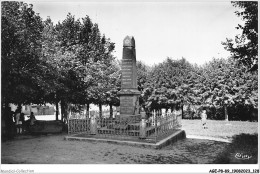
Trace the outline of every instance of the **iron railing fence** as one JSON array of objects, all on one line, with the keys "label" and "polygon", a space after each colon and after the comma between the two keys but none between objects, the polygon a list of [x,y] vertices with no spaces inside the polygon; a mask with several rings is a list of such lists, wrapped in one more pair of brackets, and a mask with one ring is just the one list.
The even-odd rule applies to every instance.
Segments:
[{"label": "iron railing fence", "polygon": [[71,116],[68,120],[68,134],[77,134],[94,135],[98,137],[117,139],[145,139],[152,142],[157,142],[163,137],[171,133],[176,129],[180,129],[181,125],[181,114],[175,113],[167,113],[161,114],[160,112],[142,113],[139,115],[123,117],[124,116],[106,117],[100,117],[99,112],[93,112],[87,117],[80,116],[74,117],[76,116]]},{"label": "iron railing fence", "polygon": [[147,119],[145,119],[146,123],[145,127],[146,137],[147,138],[154,141],[155,142],[157,142],[162,138],[169,134],[174,132],[177,129],[181,129],[181,113],[171,112],[163,113],[154,111],[154,112],[149,113]]}]

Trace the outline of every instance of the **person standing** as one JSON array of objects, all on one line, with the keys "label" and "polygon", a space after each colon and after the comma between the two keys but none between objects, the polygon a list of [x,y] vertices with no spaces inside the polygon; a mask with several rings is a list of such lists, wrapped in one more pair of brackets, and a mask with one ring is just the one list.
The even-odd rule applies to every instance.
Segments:
[{"label": "person standing", "polygon": [[35,116],[33,112],[31,112],[30,117],[30,125],[34,125],[34,123],[36,120]]},{"label": "person standing", "polygon": [[11,117],[10,115],[11,119],[11,132],[13,137],[16,133],[16,124],[15,119],[16,121],[15,114],[17,114],[13,111],[11,111]]},{"label": "person standing", "polygon": [[206,129],[206,123],[207,117],[206,110],[204,109],[201,114],[201,121],[203,129]]},{"label": "person standing", "polygon": [[18,134],[20,134],[22,130],[21,131],[22,127],[21,129],[22,121],[20,121],[21,114],[19,109],[16,109],[15,114],[15,118],[16,132]]},{"label": "person standing", "polygon": [[22,128],[21,133],[23,133],[25,132],[25,122],[24,113],[21,113],[20,118],[21,130]]},{"label": "person standing", "polygon": [[15,126],[13,119],[14,112],[12,110],[11,112],[11,107],[8,107],[6,112],[5,115],[5,120],[4,120],[6,125],[6,129],[5,132],[8,138],[13,138],[14,135],[16,130],[14,132]]}]

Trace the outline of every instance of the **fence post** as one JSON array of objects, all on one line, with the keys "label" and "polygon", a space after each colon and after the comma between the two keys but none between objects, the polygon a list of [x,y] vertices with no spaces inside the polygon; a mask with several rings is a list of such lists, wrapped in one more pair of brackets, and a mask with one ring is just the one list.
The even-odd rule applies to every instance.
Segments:
[{"label": "fence post", "polygon": [[176,116],[175,110],[171,110],[173,111],[170,113],[171,127],[172,128],[174,128],[176,123],[175,124],[176,120],[175,118]]},{"label": "fence post", "polygon": [[182,122],[181,124],[182,118],[180,117],[181,116],[177,117],[178,123],[178,127],[181,128],[182,128]]},{"label": "fence post", "polygon": [[70,118],[67,119],[68,131],[68,136],[70,132]]},{"label": "fence post", "polygon": [[91,116],[90,125],[90,133],[91,135],[95,135],[97,132],[97,124],[96,115],[95,114]]},{"label": "fence post", "polygon": [[157,135],[158,133],[157,130],[158,132],[157,127],[157,117],[158,111],[155,111],[155,140],[157,143]]},{"label": "fence post", "polygon": [[85,119],[86,117],[86,119],[89,118],[90,114],[89,112],[91,111],[86,111]]},{"label": "fence post", "polygon": [[141,115],[140,130],[139,136],[140,138],[145,139],[146,137],[146,115],[145,111],[142,110],[140,113]]}]

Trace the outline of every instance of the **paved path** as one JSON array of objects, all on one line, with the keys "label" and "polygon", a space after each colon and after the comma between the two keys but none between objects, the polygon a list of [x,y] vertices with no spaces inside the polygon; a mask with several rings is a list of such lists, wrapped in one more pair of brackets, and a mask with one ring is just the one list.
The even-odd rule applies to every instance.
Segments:
[{"label": "paved path", "polygon": [[218,138],[206,136],[202,136],[192,135],[187,135],[186,138],[193,139],[198,139],[209,140],[216,141],[220,142],[231,143],[232,140],[230,139]]}]

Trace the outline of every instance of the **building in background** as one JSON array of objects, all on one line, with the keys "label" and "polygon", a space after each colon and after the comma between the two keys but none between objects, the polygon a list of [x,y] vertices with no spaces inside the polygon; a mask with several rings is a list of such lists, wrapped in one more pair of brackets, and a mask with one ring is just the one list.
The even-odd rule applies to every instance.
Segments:
[{"label": "building in background", "polygon": [[[32,112],[36,115],[54,115],[56,110],[54,106],[50,104],[42,105],[37,105],[31,104],[33,105],[22,105],[22,113],[24,113],[26,115],[30,115],[31,111]],[[12,112],[13,110],[14,112],[17,108],[17,105],[11,104],[10,104]]]}]

